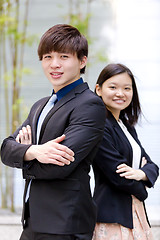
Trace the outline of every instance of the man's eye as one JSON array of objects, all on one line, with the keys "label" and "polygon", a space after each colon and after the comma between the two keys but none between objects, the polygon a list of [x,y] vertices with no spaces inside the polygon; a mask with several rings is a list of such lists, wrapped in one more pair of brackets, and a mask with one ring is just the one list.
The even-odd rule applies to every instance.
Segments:
[{"label": "man's eye", "polygon": [[68,55],[63,55],[60,57],[64,59],[68,58]]},{"label": "man's eye", "polygon": [[52,58],[51,57],[50,55],[46,55],[42,57],[46,59],[48,58]]}]

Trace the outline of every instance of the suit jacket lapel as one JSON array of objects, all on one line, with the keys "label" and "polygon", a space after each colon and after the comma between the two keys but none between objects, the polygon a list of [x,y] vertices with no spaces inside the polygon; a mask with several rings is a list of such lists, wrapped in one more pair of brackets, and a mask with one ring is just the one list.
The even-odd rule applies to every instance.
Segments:
[{"label": "suit jacket lapel", "polygon": [[37,122],[40,114],[42,110],[48,101],[50,97],[45,97],[47,98],[44,98],[40,101],[39,102],[38,107],[37,105],[36,109],[34,109],[32,120],[31,126],[32,130],[32,143],[35,144],[36,144],[37,139],[36,141],[37,127]]},{"label": "suit jacket lapel", "polygon": [[128,147],[130,149],[129,153],[130,151],[130,159],[132,159],[133,155],[133,151],[130,143],[128,139],[123,131],[116,120],[115,119],[112,114],[111,114],[109,118],[111,123],[112,123],[113,128],[118,136],[121,140],[122,142],[126,142],[125,143]]},{"label": "suit jacket lapel", "polygon": [[[67,94],[57,102],[54,106],[49,112],[45,118],[41,128],[40,136],[39,137],[39,141],[40,141],[42,137],[47,124],[47,123],[52,116],[57,110],[76,97],[76,94],[80,94],[87,89],[88,89],[88,84],[86,83],[84,83],[79,85],[73,89]],[[42,109],[41,107],[41,109],[40,112]]]}]

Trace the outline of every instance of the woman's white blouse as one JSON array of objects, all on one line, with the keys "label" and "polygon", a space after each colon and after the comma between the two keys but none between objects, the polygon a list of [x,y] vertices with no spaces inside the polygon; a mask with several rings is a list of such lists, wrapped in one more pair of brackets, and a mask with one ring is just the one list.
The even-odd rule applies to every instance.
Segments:
[{"label": "woman's white blouse", "polygon": [[128,131],[126,127],[121,120],[119,120],[117,121],[119,125],[128,139],[132,147],[133,152],[133,156],[132,167],[135,169],[139,169],[141,155],[141,151],[140,147]]}]

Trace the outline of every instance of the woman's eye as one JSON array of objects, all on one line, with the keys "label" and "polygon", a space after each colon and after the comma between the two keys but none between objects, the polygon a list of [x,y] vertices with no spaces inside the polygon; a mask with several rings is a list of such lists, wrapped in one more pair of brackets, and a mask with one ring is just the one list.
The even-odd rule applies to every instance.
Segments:
[{"label": "woman's eye", "polygon": [[116,87],[114,86],[110,86],[110,89],[116,89]]}]

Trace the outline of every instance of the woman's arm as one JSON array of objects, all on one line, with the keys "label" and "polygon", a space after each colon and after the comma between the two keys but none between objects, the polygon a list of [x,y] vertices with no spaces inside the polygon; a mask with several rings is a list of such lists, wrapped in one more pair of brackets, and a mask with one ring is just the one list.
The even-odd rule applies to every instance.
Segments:
[{"label": "woman's arm", "polygon": [[[125,177],[127,179],[133,179],[139,181],[148,181],[148,179],[144,171],[140,169],[135,169],[131,167],[126,164],[120,164],[117,168],[116,172],[118,173],[120,177]],[[147,162],[147,161],[144,156],[142,159],[142,166],[141,164],[142,168]]]},{"label": "woman's arm", "polygon": [[117,130],[115,131],[111,124],[108,122],[105,128],[104,136],[97,154],[95,159],[94,160],[94,164],[95,174],[97,169],[99,173],[102,172],[102,176],[106,178],[106,181],[110,183],[110,185],[119,190],[135,196],[136,197],[141,201],[145,200],[147,197],[147,192],[145,186],[144,181],[138,181],[134,179],[128,179],[124,177],[122,177],[115,171],[117,171],[117,167],[123,164],[125,164],[127,167],[131,161],[130,158],[132,155],[128,145],[126,147],[127,141],[122,141],[120,137],[117,138]]}]

